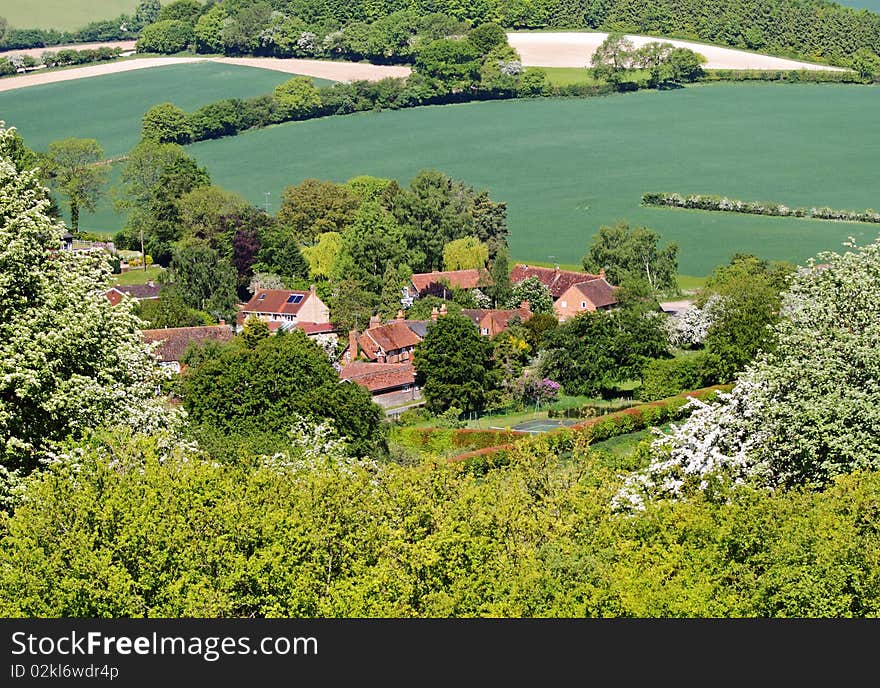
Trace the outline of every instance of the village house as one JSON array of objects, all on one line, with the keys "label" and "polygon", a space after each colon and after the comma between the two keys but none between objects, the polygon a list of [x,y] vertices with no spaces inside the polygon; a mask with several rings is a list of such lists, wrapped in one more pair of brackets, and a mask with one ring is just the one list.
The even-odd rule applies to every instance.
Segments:
[{"label": "village house", "polygon": [[258,289],[247,303],[240,307],[236,321],[236,331],[240,332],[243,328],[244,322],[249,316],[256,316],[268,324],[271,331],[275,332],[283,325],[288,328],[305,324],[320,325],[329,332],[334,329],[330,324],[330,314],[329,309],[316,293],[315,285],[308,291]]},{"label": "village house", "polygon": [[355,361],[342,368],[339,374],[340,379],[358,384],[366,388],[371,393],[373,401],[384,408],[421,400],[421,393],[415,382],[415,371],[412,363],[382,363]]},{"label": "village house", "polygon": [[373,316],[367,329],[360,333],[356,330],[350,330],[348,346],[342,357],[345,362],[355,361],[360,356],[369,361],[381,363],[400,363],[410,361],[415,346],[425,337],[418,330],[426,331],[421,327],[411,327],[410,323],[420,323],[421,321],[406,321],[402,311],[398,311],[396,319],[391,322],[382,324],[378,316]]},{"label": "village house", "polygon": [[488,272],[484,269],[464,269],[466,270],[442,271],[436,271],[428,273],[419,273],[413,274],[408,288],[408,296],[412,299],[428,296],[436,296],[446,299],[452,296],[451,289],[473,289],[492,282]]},{"label": "village house", "polygon": [[181,361],[182,357],[189,347],[194,344],[199,345],[212,341],[221,343],[231,341],[234,335],[231,327],[221,320],[219,325],[205,326],[152,329],[142,330],[142,336],[145,342],[150,343],[159,342],[154,352],[163,368],[169,368],[179,374],[184,367]]},{"label": "village house", "polygon": [[462,314],[472,320],[479,330],[481,335],[492,337],[507,329],[513,321],[525,322],[533,315],[528,302],[524,301],[519,309],[462,309]]},{"label": "village house", "polygon": [[604,269],[597,274],[558,269],[560,267],[548,268],[517,264],[511,272],[511,284],[517,284],[531,277],[535,277],[547,288],[554,301],[554,311],[560,323],[583,312],[589,312],[612,308],[617,302],[615,288],[607,282]]},{"label": "village house", "polygon": [[137,301],[152,300],[160,298],[161,285],[156,284],[153,280],[149,280],[146,284],[129,285],[123,286],[117,285],[112,287],[104,293],[113,306],[117,305],[122,300],[124,296],[129,296]]}]

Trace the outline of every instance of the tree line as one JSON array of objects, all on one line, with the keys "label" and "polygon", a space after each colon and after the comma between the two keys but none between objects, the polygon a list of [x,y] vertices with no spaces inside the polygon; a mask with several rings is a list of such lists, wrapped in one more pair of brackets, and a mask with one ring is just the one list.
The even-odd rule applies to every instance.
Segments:
[{"label": "tree line", "polygon": [[[146,28],[145,35],[149,46],[238,54],[261,54],[283,56],[346,55],[380,61],[411,60],[419,29],[440,37],[460,32],[460,26],[494,23],[510,29],[579,29],[646,34],[701,41],[783,55],[844,64],[861,48],[880,54],[880,15],[819,0],[763,0],[698,2],[694,0],[661,0],[647,4],[626,0],[598,3],[581,0],[546,0],[525,5],[513,2],[479,3],[466,7],[453,3],[412,3],[404,11],[397,3],[329,2],[316,7],[301,0],[231,1],[202,5],[194,0],[179,0],[163,8],[164,26]],[[176,44],[155,38],[172,32],[177,38]]]}]

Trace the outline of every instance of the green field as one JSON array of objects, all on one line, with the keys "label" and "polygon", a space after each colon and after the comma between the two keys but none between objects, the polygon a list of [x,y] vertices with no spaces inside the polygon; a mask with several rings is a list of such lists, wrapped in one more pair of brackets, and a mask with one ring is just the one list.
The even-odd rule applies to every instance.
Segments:
[{"label": "green field", "polygon": [[672,210],[640,207],[640,194],[652,189],[778,201],[793,205],[817,204],[856,209],[880,206],[880,178],[877,174],[880,138],[875,116],[880,106],[880,88],[829,85],[721,84],[662,92],[644,92],[604,98],[531,100],[440,106],[394,112],[366,113],[281,125],[231,138],[192,145],[189,150],[210,170],[216,182],[261,204],[267,190],[275,200],[283,187],[309,177],[340,180],[362,173],[408,180],[422,168],[433,167],[491,191],[493,197],[508,202],[512,253],[518,259],[578,263],[598,226],[620,219],[645,224],[680,244],[680,269],[684,274],[703,275],[737,251],[750,251],[771,258],[800,261],[823,249],[838,248],[849,234],[862,239],[876,237],[878,228],[872,225]]},{"label": "green field", "polygon": [[71,30],[81,28],[89,22],[114,18],[123,13],[132,14],[141,0],[0,0],[0,15],[6,18],[11,26],[18,28],[54,28],[60,30]]},{"label": "green field", "polygon": [[271,70],[207,62],[165,66],[24,88],[0,93],[0,118],[17,128],[30,146],[37,150],[45,150],[50,141],[73,136],[98,139],[109,158],[126,154],[139,141],[141,119],[146,110],[157,103],[169,101],[189,111],[206,104],[226,97],[248,97],[269,92],[278,84],[290,79],[293,75]]},{"label": "green field", "polygon": [[[362,173],[387,176],[406,182],[422,168],[433,167],[491,191],[494,198],[508,202],[512,252],[516,259],[578,264],[598,226],[620,219],[647,225],[680,245],[680,271],[687,275],[703,275],[737,251],[750,251],[768,258],[801,261],[823,249],[837,249],[850,234],[862,240],[877,236],[877,226],[640,207],[640,195],[649,189],[712,194],[801,205],[818,204],[858,210],[880,205],[880,179],[877,174],[880,130],[876,125],[880,88],[835,85],[717,84],[664,92],[644,92],[603,98],[500,101],[335,117],[276,126],[188,147],[221,186],[240,192],[262,207],[268,191],[273,212],[283,187],[309,177],[341,181]],[[115,232],[122,220],[106,205],[95,216],[83,215],[83,229]]]}]

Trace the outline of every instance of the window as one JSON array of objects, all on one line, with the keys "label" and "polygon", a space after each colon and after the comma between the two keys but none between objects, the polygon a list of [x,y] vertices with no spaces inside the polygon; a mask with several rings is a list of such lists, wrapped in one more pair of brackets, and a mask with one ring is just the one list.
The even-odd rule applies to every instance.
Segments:
[{"label": "window", "polygon": [[261,293],[258,298],[258,300],[262,301],[263,300],[266,298],[266,294],[265,293]]},{"label": "window", "polygon": [[489,335],[489,328],[482,328],[481,333],[484,335]]},{"label": "window", "polygon": [[560,306],[563,308],[566,308],[567,306],[567,302],[568,301],[564,300],[560,302]]},{"label": "window", "polygon": [[587,307],[587,305],[585,301],[582,301],[581,303],[581,307],[582,309],[586,309]]}]

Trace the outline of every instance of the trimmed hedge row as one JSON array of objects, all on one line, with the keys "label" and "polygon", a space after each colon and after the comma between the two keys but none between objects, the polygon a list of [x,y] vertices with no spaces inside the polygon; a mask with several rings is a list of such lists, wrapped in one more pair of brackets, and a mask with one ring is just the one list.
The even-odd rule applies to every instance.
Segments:
[{"label": "trimmed hedge row", "polygon": [[676,193],[645,193],[642,197],[642,204],[648,206],[669,207],[772,216],[873,223],[880,223],[880,212],[869,209],[863,211],[839,210],[826,207],[789,207],[782,204],[754,201],[743,201],[720,196],[695,194],[686,196]]},{"label": "trimmed hedge row", "polygon": [[865,83],[864,79],[857,73],[853,71],[807,70],[749,70],[716,69],[706,70],[702,81],[730,81],[734,82],[751,81],[761,81],[799,83]]},{"label": "trimmed hedge row", "polygon": [[486,430],[457,428],[402,428],[394,431],[403,444],[413,448],[432,451],[442,451],[448,449],[463,449],[472,450],[481,449],[511,442],[521,437],[527,437],[531,433],[509,430]]},{"label": "trimmed hedge row", "polygon": [[[728,384],[709,387],[680,394],[673,397],[644,404],[596,418],[590,419],[569,427],[530,437],[532,441],[549,441],[551,447],[557,451],[569,451],[576,441],[596,442],[660,425],[687,417],[691,409],[686,408],[691,399],[710,401],[715,399],[718,392],[726,392],[733,388]],[[486,467],[500,465],[506,462],[506,453],[515,446],[513,441],[496,446],[490,446],[461,454],[449,460],[456,462],[466,462],[471,467]]]},{"label": "trimmed hedge row", "polygon": [[437,82],[426,81],[417,74],[407,78],[392,77],[373,82],[362,80],[316,87],[321,103],[306,112],[294,112],[283,106],[270,94],[243,99],[227,99],[208,104],[191,113],[182,113],[182,129],[168,141],[184,144],[236,135],[240,132],[275,124],[364,111],[396,110],[420,106],[529,97],[558,96],[586,97],[608,95],[618,90],[610,84],[574,84],[563,86],[552,86],[547,83],[546,75],[541,69],[528,69],[519,79],[515,89],[506,90],[478,86],[468,91],[450,92]]}]

